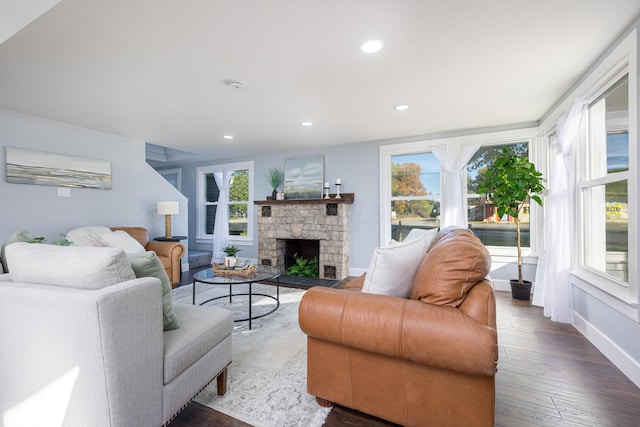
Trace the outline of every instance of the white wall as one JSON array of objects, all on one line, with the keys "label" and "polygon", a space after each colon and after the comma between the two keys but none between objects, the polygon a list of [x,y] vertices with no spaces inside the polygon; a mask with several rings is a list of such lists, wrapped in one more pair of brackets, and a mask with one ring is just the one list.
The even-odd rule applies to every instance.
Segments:
[{"label": "white wall", "polygon": [[[27,230],[36,236],[45,236],[49,242],[59,239],[63,234],[76,227],[84,225],[125,226],[142,226],[148,228],[151,238],[164,235],[164,217],[156,215],[156,201],[179,200],[181,214],[173,217],[172,226],[174,235],[187,235],[188,206],[186,198],[145,162],[145,142],[131,139],[0,109],[0,206],[0,243],[16,231]],[[70,188],[71,197],[58,197],[58,188],[53,186],[6,183],[6,148],[8,146],[110,161],[112,166],[112,190]]]}]

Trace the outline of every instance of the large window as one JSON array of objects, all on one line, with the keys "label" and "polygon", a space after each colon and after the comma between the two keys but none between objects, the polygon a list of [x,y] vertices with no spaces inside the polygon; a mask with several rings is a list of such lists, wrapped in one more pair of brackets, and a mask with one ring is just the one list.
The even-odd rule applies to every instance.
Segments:
[{"label": "large window", "polygon": [[198,238],[211,239],[215,232],[214,226],[220,191],[214,176],[215,171],[232,171],[232,177],[228,191],[229,209],[229,235],[231,240],[240,241],[252,241],[253,207],[251,200],[253,200],[252,189],[253,162],[248,162],[202,167],[198,167]]},{"label": "large window", "polygon": [[584,161],[585,165],[583,178],[580,183],[580,188],[582,219],[581,229],[582,241],[582,265],[612,278],[624,286],[628,285],[629,225],[629,92],[628,74],[609,87],[590,104],[588,110],[588,134]]},{"label": "large window", "polygon": [[[438,147],[446,146],[449,155],[454,156],[470,145],[481,145],[462,172],[467,174],[466,199],[469,225],[471,229],[488,246],[515,247],[515,224],[510,217],[497,218],[491,205],[486,203],[481,195],[476,194],[478,174],[490,164],[503,147],[523,156],[529,156],[529,142],[535,133],[534,129],[500,132],[428,141],[380,146],[381,191],[380,196],[382,209],[380,213],[380,245],[385,246],[391,240],[402,241],[412,228],[440,228],[441,209],[446,203],[441,192],[446,175],[433,152]],[[530,247],[531,237],[529,207],[525,206],[521,215],[524,247]],[[495,253],[509,256],[511,249],[507,252],[495,248]]]},{"label": "large window", "polygon": [[[477,187],[480,174],[489,167],[501,152],[503,148],[507,148],[509,152],[524,157],[528,157],[529,149],[528,141],[504,145],[487,145],[479,148],[467,165],[467,217],[469,226],[486,246],[504,246],[511,247],[516,246],[516,225],[514,219],[507,215],[501,218],[497,216],[496,210],[492,204],[486,200],[482,194],[477,194]],[[521,226],[521,247],[530,247],[530,218],[529,203],[525,203],[519,214]]]},{"label": "large window", "polygon": [[438,162],[431,152],[420,153],[391,156],[391,218],[392,238],[397,241],[402,241],[412,228],[437,228],[439,224],[440,176],[440,167]]}]

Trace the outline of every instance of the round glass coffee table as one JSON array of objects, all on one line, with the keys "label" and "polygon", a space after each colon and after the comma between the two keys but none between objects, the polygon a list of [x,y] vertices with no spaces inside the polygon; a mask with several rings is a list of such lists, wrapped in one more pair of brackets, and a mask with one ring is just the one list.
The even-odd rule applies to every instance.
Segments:
[{"label": "round glass coffee table", "polygon": [[[252,320],[266,316],[277,310],[279,306],[279,278],[281,274],[280,269],[270,266],[258,265],[255,272],[247,275],[237,274],[222,274],[213,272],[212,267],[196,272],[193,277],[193,304],[196,305],[196,284],[201,283],[211,285],[229,285],[229,293],[227,294],[208,299],[200,303],[200,306],[218,299],[227,298],[231,304],[232,298],[238,296],[249,296],[249,313],[248,317],[234,320],[236,322],[248,321],[250,330],[252,326]],[[252,312],[252,302],[253,296],[260,296],[270,298],[275,301],[275,306],[270,311],[254,316]],[[253,293],[252,284],[263,281],[275,281],[276,292],[276,296],[260,293]],[[243,284],[248,284],[249,292],[233,292],[233,286]]]}]

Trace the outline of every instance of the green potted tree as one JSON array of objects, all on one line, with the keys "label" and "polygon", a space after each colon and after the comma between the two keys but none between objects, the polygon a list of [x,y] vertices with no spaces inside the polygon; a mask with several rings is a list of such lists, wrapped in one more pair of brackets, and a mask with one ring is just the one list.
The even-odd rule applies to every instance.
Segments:
[{"label": "green potted tree", "polygon": [[276,168],[277,167],[272,167],[267,174],[267,179],[269,183],[273,190],[272,193],[272,200],[277,200],[277,189],[284,181],[285,176],[283,171]]},{"label": "green potted tree", "polygon": [[512,217],[516,225],[516,235],[518,280],[510,280],[512,297],[516,299],[529,300],[532,282],[523,280],[522,273],[522,262],[520,216],[523,206],[531,200],[542,206],[542,200],[537,194],[545,190],[541,173],[537,171],[534,164],[526,157],[521,157],[509,152],[505,147],[488,168],[482,172],[478,184],[478,193],[484,195],[488,201],[492,203],[496,209],[499,218],[506,214]]}]

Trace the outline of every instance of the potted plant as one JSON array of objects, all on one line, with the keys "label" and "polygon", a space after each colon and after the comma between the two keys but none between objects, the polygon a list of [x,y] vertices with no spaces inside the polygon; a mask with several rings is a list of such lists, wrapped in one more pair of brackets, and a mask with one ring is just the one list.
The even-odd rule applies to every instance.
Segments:
[{"label": "potted plant", "polygon": [[274,167],[268,170],[267,179],[269,183],[273,190],[272,193],[272,200],[276,200],[277,196],[277,190],[280,185],[284,182],[284,172]]},{"label": "potted plant", "polygon": [[487,169],[482,172],[478,184],[478,193],[485,195],[486,199],[492,203],[496,209],[499,218],[506,214],[512,217],[516,225],[516,237],[518,276],[518,280],[510,280],[513,298],[525,300],[529,300],[532,282],[522,279],[522,260],[520,222],[520,214],[523,207],[530,199],[542,206],[541,198],[536,194],[545,190],[541,173],[535,169],[535,165],[526,157],[521,157],[511,153],[504,147],[501,152]]},{"label": "potted plant", "polygon": [[221,250],[226,254],[224,265],[228,267],[232,267],[236,266],[237,262],[237,253],[241,250],[233,245],[229,245],[225,247]]}]

